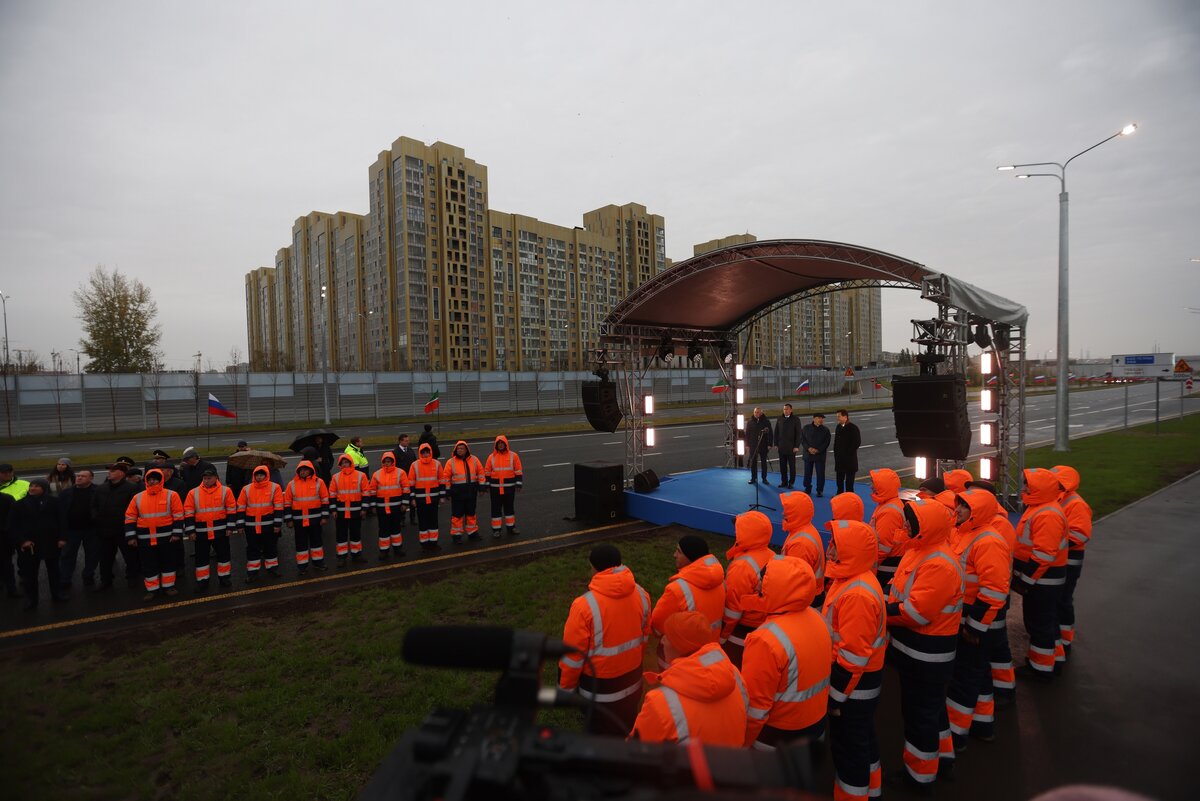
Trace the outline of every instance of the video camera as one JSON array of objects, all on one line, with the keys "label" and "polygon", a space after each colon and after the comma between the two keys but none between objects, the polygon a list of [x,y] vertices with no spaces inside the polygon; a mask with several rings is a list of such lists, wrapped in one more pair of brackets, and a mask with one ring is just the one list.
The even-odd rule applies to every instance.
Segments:
[{"label": "video camera", "polygon": [[535,723],[538,706],[588,706],[589,702],[576,694],[540,685],[543,658],[571,652],[563,642],[540,634],[499,627],[448,626],[412,628],[405,637],[402,656],[411,663],[452,668],[501,670],[493,706],[479,705],[468,711],[435,707],[418,728],[407,731],[358,797],[362,801],[443,799],[447,801],[587,801],[591,799],[654,801],[661,799],[816,799],[806,790],[812,786],[808,746],[784,747],[772,752],[686,744],[659,744],[565,731]]}]

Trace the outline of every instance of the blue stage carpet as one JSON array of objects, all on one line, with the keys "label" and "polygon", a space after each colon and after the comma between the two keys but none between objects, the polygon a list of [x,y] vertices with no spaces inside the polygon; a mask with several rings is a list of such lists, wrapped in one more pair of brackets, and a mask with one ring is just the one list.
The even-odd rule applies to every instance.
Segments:
[{"label": "blue stage carpet", "polygon": [[[748,483],[749,473],[748,469],[712,468],[698,471],[663,477],[659,489],[643,494],[626,490],[626,515],[660,525],[677,524],[732,537],[734,533],[734,517],[748,510],[755,501],[755,486]],[[774,509],[760,509],[772,520],[774,531],[772,543],[781,546],[786,536],[782,527],[782,504],[780,500],[779,473],[770,473],[769,484],[758,483],[758,502]],[[827,478],[824,497],[811,496],[815,508],[814,521],[827,546],[829,534],[823,524],[832,518],[829,502],[836,489],[832,478]],[[864,503],[868,522],[876,504],[871,499],[870,483],[855,483],[854,490]],[[781,492],[803,491],[786,489]],[[803,483],[798,479],[797,488]]]}]

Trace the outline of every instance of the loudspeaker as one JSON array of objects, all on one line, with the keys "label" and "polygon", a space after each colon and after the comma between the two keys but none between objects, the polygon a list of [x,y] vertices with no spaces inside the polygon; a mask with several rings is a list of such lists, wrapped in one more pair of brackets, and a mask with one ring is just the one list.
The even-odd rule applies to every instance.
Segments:
[{"label": "loudspeaker", "polygon": [[893,380],[893,405],[896,433],[902,453],[907,457],[923,456],[931,458],[951,460],[965,460],[969,453],[972,434],[967,408],[965,377],[960,375],[899,376]]},{"label": "loudspeaker", "polygon": [[660,485],[660,480],[653,469],[648,469],[635,475],[633,485],[635,492],[642,493],[647,493],[657,489]]},{"label": "loudspeaker", "polygon": [[617,430],[623,417],[617,401],[616,383],[610,381],[588,381],[581,384],[583,406],[588,422],[595,430],[612,433]]},{"label": "loudspeaker", "polygon": [[624,516],[624,502],[623,465],[597,462],[575,464],[575,518],[599,521],[610,521]]}]

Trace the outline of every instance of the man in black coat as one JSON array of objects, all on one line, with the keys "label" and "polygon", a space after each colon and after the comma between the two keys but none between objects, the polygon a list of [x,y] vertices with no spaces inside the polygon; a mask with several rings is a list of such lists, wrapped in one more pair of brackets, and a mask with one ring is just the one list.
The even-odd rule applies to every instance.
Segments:
[{"label": "man in black coat", "polygon": [[421,444],[430,444],[432,451],[432,455],[434,459],[440,459],[440,450],[436,435],[433,433],[431,424],[424,424],[423,431],[418,440],[418,449]]},{"label": "man in black coat", "polygon": [[807,494],[812,492],[812,477],[815,469],[817,485],[816,497],[822,497],[825,480],[826,455],[830,444],[831,438],[830,432],[824,425],[824,413],[814,413],[812,422],[804,427],[801,432],[801,446],[804,458],[804,490]]},{"label": "man in black coat", "polygon": [[[227,460],[225,479],[225,486],[229,487],[234,495],[235,499],[239,497],[242,488],[251,481],[251,470],[246,468],[238,467]],[[244,439],[237,442],[237,452],[243,452],[249,450],[249,445]]]},{"label": "man in black coat", "polygon": [[750,460],[750,465],[752,476],[748,483],[754,484],[758,479],[757,475],[760,464],[762,472],[762,482],[768,484],[768,457],[770,448],[772,444],[772,428],[770,422],[765,416],[760,407],[755,407],[752,416],[747,422],[745,430],[747,454]]},{"label": "man in black coat", "polygon": [[794,417],[792,404],[784,403],[783,413],[776,423],[774,434],[774,443],[778,450],[781,479],[780,488],[793,488],[796,475],[796,456],[800,450],[800,425],[798,419]]},{"label": "man in black coat", "polygon": [[99,567],[100,583],[97,587],[98,592],[112,588],[115,559],[118,549],[122,554],[125,564],[125,576],[131,587],[140,586],[142,579],[136,549],[127,544],[125,534],[125,513],[134,496],[140,491],[140,487],[126,478],[129,466],[121,461],[110,466],[107,479],[95,487],[95,512],[94,516],[100,547]]},{"label": "man in black coat", "polygon": [[[190,446],[185,449],[181,458],[181,463],[176,474],[183,484],[185,491],[179,493],[182,499],[189,490],[201,485],[203,475],[206,470],[216,468],[210,462],[201,459],[196,448]],[[170,489],[174,488],[167,485],[168,481],[164,480],[164,487]]]},{"label": "man in black coat", "polygon": [[100,553],[100,547],[95,524],[95,490],[93,471],[82,467],[76,474],[74,485],[62,491],[59,496],[63,536],[67,543],[61,555],[60,572],[62,587],[69,590],[73,581],[79,550],[82,545],[84,553],[82,580],[84,586],[93,586]]},{"label": "man in black coat", "polygon": [[27,495],[13,504],[8,521],[8,531],[11,544],[18,549],[18,569],[24,589],[24,609],[29,610],[36,608],[39,594],[38,578],[41,563],[45,561],[50,593],[55,602],[65,600],[66,595],[60,586],[59,562],[61,550],[65,543],[61,527],[60,509],[57,498],[51,496],[49,482],[42,477],[31,480]]},{"label": "man in black coat", "polygon": [[[399,434],[397,447],[393,452],[396,457],[396,468],[407,475],[410,466],[417,460],[416,448],[411,447],[409,433]],[[415,504],[410,504],[409,509],[411,523],[417,523],[417,512]]]},{"label": "man in black coat", "polygon": [[847,409],[838,409],[837,414],[838,423],[835,428],[834,443],[835,479],[838,493],[853,491],[854,479],[858,468],[857,451],[861,445],[861,436],[859,428],[851,422]]}]

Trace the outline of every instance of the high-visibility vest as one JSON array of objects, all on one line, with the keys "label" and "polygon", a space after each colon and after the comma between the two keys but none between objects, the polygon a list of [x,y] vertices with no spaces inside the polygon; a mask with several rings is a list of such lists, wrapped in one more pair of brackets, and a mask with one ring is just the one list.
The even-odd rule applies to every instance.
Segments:
[{"label": "high-visibility vest", "polygon": [[[597,573],[592,578],[590,589],[573,603],[564,630],[564,641],[581,649],[577,653],[565,655],[560,661],[561,678],[564,687],[571,689],[576,686],[580,672],[601,679],[617,677],[639,668],[643,662],[643,649],[650,630],[650,602],[648,593],[634,581],[628,567],[621,565]],[[595,591],[604,587],[631,585],[633,590],[619,597]],[[597,702],[609,702],[621,699],[596,697]],[[641,676],[629,694],[641,689]]]},{"label": "high-visibility vest", "polygon": [[489,455],[484,467],[484,472],[487,483],[490,488],[497,489],[501,495],[505,494],[515,488],[523,487],[523,473],[522,464],[519,456],[510,449],[503,454],[495,451]]},{"label": "high-visibility vest", "polygon": [[179,536],[183,518],[183,503],[175,491],[163,489],[152,496],[148,490],[137,493],[126,509],[125,521],[127,538],[136,536],[140,542],[147,541],[152,546],[157,546],[159,538]]},{"label": "high-visibility vest", "polygon": [[240,517],[239,525],[249,528],[256,534],[266,533],[278,527],[284,518],[285,496],[284,490],[270,480],[263,482],[253,482],[244,486],[239,494],[238,509]]},{"label": "high-visibility vest", "polygon": [[661,634],[666,621],[674,613],[686,611],[699,611],[708,619],[715,635],[719,635],[724,610],[725,596],[725,586],[722,567],[715,556],[709,554],[683,567],[668,583],[654,607],[651,623],[654,630]]},{"label": "high-visibility vest", "polygon": [[236,522],[237,505],[232,492],[229,488],[218,483],[209,490],[202,485],[192,489],[187,495],[184,504],[184,515],[186,522],[187,533],[197,533],[211,541],[219,534],[224,534],[231,516]]},{"label": "high-visibility vest", "polygon": [[285,514],[288,519],[299,522],[302,527],[309,527],[314,520],[318,522],[326,515],[329,501],[328,491],[323,480],[314,475],[306,479],[295,478],[288,483],[284,498]]},{"label": "high-visibility vest", "polygon": [[758,611],[743,612],[740,600],[742,596],[751,594],[757,591],[760,575],[763,568],[775,555],[768,547],[753,552],[737,556],[730,562],[726,571],[726,601],[723,616],[723,636],[736,645],[742,645],[741,638],[732,633],[735,627],[742,626],[753,629],[762,623],[766,617],[765,613]]},{"label": "high-visibility vest", "polygon": [[750,700],[745,745],[753,743],[764,725],[788,731],[804,729],[820,721],[826,714],[831,665],[830,661],[831,637],[825,622],[816,610],[806,608],[796,612],[772,616],[747,637],[742,662],[742,673]]},{"label": "high-visibility vest", "polygon": [[[831,686],[830,695],[835,701],[866,700],[879,696],[879,687],[860,691],[856,687],[863,673],[882,670],[885,659],[887,639],[885,599],[873,573],[864,573],[854,578],[834,582],[828,593],[821,612],[830,630],[832,647],[832,663],[839,665],[852,676],[843,687]],[[845,602],[855,598],[862,599],[857,603],[849,604]]]},{"label": "high-visibility vest", "polygon": [[328,491],[331,505],[335,507],[334,515],[344,518],[349,518],[359,515],[363,509],[369,506],[369,479],[360,471],[353,469],[349,471],[339,470],[331,479]]},{"label": "high-visibility vest", "polygon": [[451,487],[467,484],[484,485],[483,466],[475,455],[468,455],[465,460],[455,456],[448,458],[442,471],[442,484]]},{"label": "high-visibility vest", "polygon": [[1058,503],[1048,503],[1040,506],[1027,508],[1017,527],[1017,544],[1014,554],[1014,563],[1021,580],[1030,585],[1052,586],[1065,584],[1065,567],[1068,556],[1068,520]]},{"label": "high-visibility vest", "polygon": [[[1077,492],[1072,491],[1064,495],[1059,502],[1068,522],[1069,551],[1083,551],[1090,540],[1092,533],[1093,514],[1091,508]],[[1078,559],[1068,558],[1068,564],[1077,563]]]},{"label": "high-visibility vest", "polygon": [[904,556],[892,582],[888,599],[889,617],[895,615],[908,625],[890,625],[891,647],[916,660],[933,663],[953,662],[955,654],[965,586],[965,577],[958,557],[938,546],[926,551],[910,551]]},{"label": "high-visibility vest", "polygon": [[[749,699],[742,677],[717,643],[704,646],[689,656],[677,658],[659,677],[660,685],[648,691],[630,736],[645,742],[674,742],[683,744],[694,740],[704,744],[740,748],[743,744]],[[729,690],[723,694],[712,690],[725,688]]]},{"label": "high-visibility vest", "polygon": [[441,468],[436,459],[431,459],[427,465],[419,459],[409,467],[410,488],[416,503],[430,504],[438,502],[442,496]]},{"label": "high-visibility vest", "polygon": [[822,591],[825,563],[825,550],[820,536],[811,525],[788,534],[781,552],[786,556],[801,559],[806,562],[812,567],[818,587],[818,594]]},{"label": "high-visibility vest", "polygon": [[[899,498],[892,498],[876,506],[870,521],[871,527],[875,530],[878,544],[878,570],[882,573],[891,574],[895,572],[896,561],[902,556],[908,539],[904,525],[902,504]],[[889,564],[884,565],[884,560],[891,560]]]},{"label": "high-visibility vest", "polygon": [[1012,553],[1002,535],[989,527],[985,527],[969,535],[970,539],[963,538],[958,547],[965,576],[965,589],[963,601],[963,623],[982,634],[992,627],[1007,602],[1012,574]]},{"label": "high-visibility vest", "polygon": [[382,468],[378,469],[372,478],[370,488],[374,506],[382,514],[389,515],[401,509],[409,494],[409,481],[406,472],[395,467],[390,469]]}]

